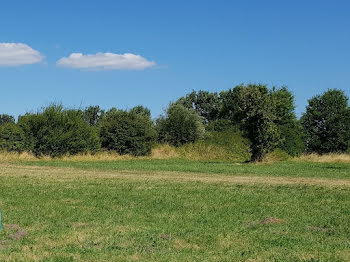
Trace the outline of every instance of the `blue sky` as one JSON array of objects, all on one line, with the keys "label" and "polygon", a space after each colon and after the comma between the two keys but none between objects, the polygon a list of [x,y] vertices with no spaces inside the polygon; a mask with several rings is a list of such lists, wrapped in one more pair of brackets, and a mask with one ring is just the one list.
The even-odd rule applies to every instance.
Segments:
[{"label": "blue sky", "polygon": [[[193,90],[222,91],[241,83],[262,83],[279,86],[286,85],[295,94],[298,114],[303,112],[309,98],[330,88],[344,89],[350,96],[350,1],[252,1],[161,0],[89,1],[26,1],[7,0],[0,3],[0,43],[11,43],[0,50],[0,113],[8,113],[17,116],[28,111],[33,111],[52,102],[60,102],[69,107],[83,107],[96,104],[106,109],[113,107],[126,109],[141,104],[150,108],[154,117],[159,116],[168,103]],[[10,53],[6,48],[12,48]],[[127,57],[123,54],[133,54]]]}]

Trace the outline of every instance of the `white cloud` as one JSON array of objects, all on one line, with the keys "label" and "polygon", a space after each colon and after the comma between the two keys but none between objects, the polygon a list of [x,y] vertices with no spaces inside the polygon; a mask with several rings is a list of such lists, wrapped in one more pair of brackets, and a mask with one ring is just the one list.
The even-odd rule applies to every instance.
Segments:
[{"label": "white cloud", "polygon": [[44,58],[44,56],[40,54],[41,53],[33,49],[29,46],[25,44],[21,43],[0,43],[0,66],[18,66],[28,64],[32,64],[41,62]]},{"label": "white cloud", "polygon": [[149,61],[141,56],[129,53],[122,54],[108,53],[101,53],[84,55],[81,53],[73,53],[68,57],[64,57],[57,61],[57,65],[60,66],[66,67],[83,69],[100,70],[124,70],[122,69],[131,70],[140,70],[155,66],[157,64],[153,61]]}]

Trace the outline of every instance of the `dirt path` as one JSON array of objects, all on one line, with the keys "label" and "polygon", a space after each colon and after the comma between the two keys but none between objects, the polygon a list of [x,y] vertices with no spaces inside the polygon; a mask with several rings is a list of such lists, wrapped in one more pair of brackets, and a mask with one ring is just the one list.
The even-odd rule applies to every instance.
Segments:
[{"label": "dirt path", "polygon": [[258,184],[281,185],[309,185],[333,187],[350,187],[350,179],[338,179],[316,178],[294,177],[274,177],[272,176],[238,175],[204,174],[200,173],[188,173],[161,171],[116,171],[94,170],[87,170],[71,168],[44,167],[38,166],[23,166],[7,164],[0,164],[0,177],[30,177],[42,180],[50,180],[54,179],[56,181],[67,182],[82,179],[112,179],[141,180],[160,180],[178,182],[193,182],[214,183],[237,184]]}]

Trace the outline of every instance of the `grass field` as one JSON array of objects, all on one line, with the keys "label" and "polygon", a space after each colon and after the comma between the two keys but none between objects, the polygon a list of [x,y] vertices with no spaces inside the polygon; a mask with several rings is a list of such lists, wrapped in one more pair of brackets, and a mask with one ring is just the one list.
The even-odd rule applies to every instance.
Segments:
[{"label": "grass field", "polygon": [[318,163],[293,161],[264,164],[242,164],[225,162],[195,161],[176,159],[154,160],[148,159],[115,161],[66,161],[60,160],[22,161],[0,161],[0,203],[3,227],[0,233],[0,261],[350,261],[350,163]]}]

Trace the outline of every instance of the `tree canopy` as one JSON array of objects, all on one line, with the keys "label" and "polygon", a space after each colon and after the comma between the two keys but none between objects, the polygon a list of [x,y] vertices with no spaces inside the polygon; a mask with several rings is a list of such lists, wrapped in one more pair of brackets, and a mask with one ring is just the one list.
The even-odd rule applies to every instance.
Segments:
[{"label": "tree canopy", "polygon": [[157,121],[157,128],[159,136],[159,140],[162,142],[166,142],[175,146],[179,146],[188,143],[192,143],[202,138],[203,138],[205,129],[201,119],[197,112],[192,109],[186,108],[182,104],[174,103],[169,105],[165,116],[160,117]]},{"label": "tree canopy", "polygon": [[335,89],[330,89],[321,95],[317,95],[310,99],[306,108],[306,112],[302,116],[301,121],[305,136],[306,150],[309,152],[316,152],[320,154],[334,152],[346,152],[350,146],[350,110],[348,102],[348,98],[343,91]]}]

